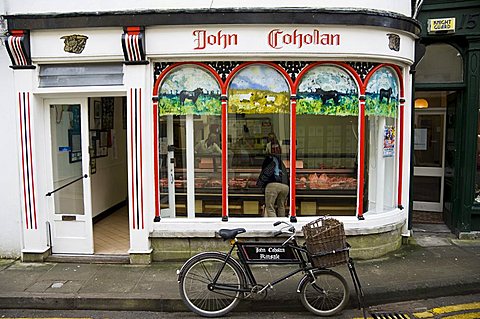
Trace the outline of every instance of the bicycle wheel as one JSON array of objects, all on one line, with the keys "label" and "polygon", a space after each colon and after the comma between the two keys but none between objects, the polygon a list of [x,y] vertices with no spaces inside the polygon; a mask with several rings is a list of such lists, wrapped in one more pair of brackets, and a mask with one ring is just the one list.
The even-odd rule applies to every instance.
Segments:
[{"label": "bicycle wheel", "polygon": [[313,272],[314,278],[308,273],[302,280],[300,290],[300,294],[301,301],[305,308],[316,315],[325,316],[332,316],[342,311],[347,304],[349,296],[349,288],[344,278],[339,274],[331,270],[317,270]]},{"label": "bicycle wheel", "polygon": [[[216,317],[224,315],[234,309],[243,293],[239,291],[244,287],[246,282],[244,273],[237,263],[230,257],[222,270],[224,263],[225,255],[220,253],[205,253],[196,256],[189,260],[183,268],[182,273],[179,278],[180,292],[182,299],[190,310],[204,317]],[[214,287],[210,286],[220,269],[221,273]]]}]

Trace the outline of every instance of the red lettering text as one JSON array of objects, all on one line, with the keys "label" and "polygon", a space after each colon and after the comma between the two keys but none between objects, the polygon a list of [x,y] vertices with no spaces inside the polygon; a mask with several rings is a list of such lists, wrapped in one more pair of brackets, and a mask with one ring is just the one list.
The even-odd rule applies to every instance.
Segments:
[{"label": "red lettering text", "polygon": [[307,45],[321,45],[336,46],[340,45],[340,34],[320,33],[319,29],[315,29],[311,32],[307,33],[302,33],[295,29],[292,33],[288,33],[279,29],[274,29],[269,32],[268,37],[268,45],[275,49],[280,49],[284,47],[284,45],[292,45],[301,48]]},{"label": "red lettering text", "polygon": [[225,49],[229,46],[236,45],[238,44],[238,34],[231,34],[223,33],[221,29],[216,33],[211,34],[204,30],[193,30],[194,42],[194,46],[195,44],[194,50],[202,50],[209,46],[218,46]]}]

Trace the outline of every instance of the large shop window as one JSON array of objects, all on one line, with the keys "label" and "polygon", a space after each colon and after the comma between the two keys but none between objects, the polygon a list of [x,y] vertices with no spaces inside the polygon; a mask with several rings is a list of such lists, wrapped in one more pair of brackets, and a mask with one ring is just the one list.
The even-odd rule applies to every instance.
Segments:
[{"label": "large shop window", "polygon": [[[287,216],[292,212],[290,197],[294,194],[296,216],[336,215],[356,216],[358,200],[359,128],[360,80],[349,65],[323,64],[313,63],[301,71],[294,83],[277,63],[247,63],[233,68],[231,74],[221,79],[208,65],[186,64],[165,71],[160,82],[158,96],[159,126],[158,130],[160,207],[161,217],[221,217],[225,198],[221,196],[227,194],[228,217],[253,217],[270,216],[276,208],[276,215]],[[399,106],[399,82],[394,68],[384,66],[373,70],[373,74],[369,75],[366,94],[366,138],[364,196],[365,211],[379,212],[393,208],[396,200],[397,171],[396,148],[397,115]],[[282,182],[291,194],[269,202],[264,189],[258,182],[261,171],[267,160],[272,158],[282,168]],[[293,134],[296,138],[296,153],[291,155]],[[290,180],[295,166],[295,181]],[[221,102],[222,88],[225,95]],[[291,96],[295,88],[297,96]],[[295,164],[289,161],[295,157]],[[266,203],[271,209],[264,209]],[[297,113],[291,114],[293,108]]]},{"label": "large shop window", "polygon": [[[228,97],[228,183],[229,188],[228,207],[230,216],[261,216],[264,211],[264,192],[257,182],[264,160],[268,161],[269,155],[274,155],[289,167],[288,160],[290,156],[290,89],[284,77],[276,70],[268,65],[253,64],[246,67],[238,72],[229,84]],[[289,216],[288,199],[286,195],[283,202],[276,205],[278,215]]]},{"label": "large shop window", "polygon": [[222,189],[221,178],[221,117],[220,86],[214,77],[202,68],[194,66],[184,66],[173,70],[164,79],[159,91],[159,128],[160,204],[162,217],[185,216],[221,216],[221,193]]},{"label": "large shop window", "polygon": [[297,114],[296,121],[297,151],[297,164],[296,197],[299,216],[332,214],[337,215],[356,215],[358,133],[358,88],[352,77],[342,68],[334,66],[317,66],[306,73],[302,78],[298,88]]},{"label": "large shop window", "polygon": [[399,102],[399,82],[394,70],[388,67],[383,67],[374,72],[367,83],[365,104],[366,110],[366,151],[365,149],[366,159],[365,185],[366,193],[365,198],[368,199],[364,208],[370,212],[380,212],[391,209],[395,206],[397,178],[396,170],[397,166],[395,153],[397,146],[396,140],[397,124],[397,118]]}]

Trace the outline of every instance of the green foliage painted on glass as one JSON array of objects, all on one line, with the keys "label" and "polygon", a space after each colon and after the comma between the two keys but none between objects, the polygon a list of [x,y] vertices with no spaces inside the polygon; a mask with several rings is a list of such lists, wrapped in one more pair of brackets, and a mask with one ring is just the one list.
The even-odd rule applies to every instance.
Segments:
[{"label": "green foliage painted on glass", "polygon": [[310,97],[306,97],[304,98],[300,97],[297,101],[296,113],[299,114],[326,115],[342,116],[353,115],[358,115],[358,106],[359,104],[357,96],[343,96],[339,98],[338,103],[337,103],[332,99],[327,100],[324,104],[322,99],[317,99]]},{"label": "green foliage painted on glass", "polygon": [[397,114],[398,105],[398,101],[392,98],[388,102],[383,98],[381,102],[376,95],[367,94],[365,104],[365,114],[368,116],[382,116],[395,118]]},{"label": "green foliage painted on glass", "polygon": [[200,115],[221,115],[221,102],[218,95],[211,96],[209,95],[200,95],[194,104],[190,99],[185,99],[183,105],[181,104],[180,99],[178,95],[164,95],[160,96],[159,103],[158,102],[160,115],[185,115],[189,114]]}]

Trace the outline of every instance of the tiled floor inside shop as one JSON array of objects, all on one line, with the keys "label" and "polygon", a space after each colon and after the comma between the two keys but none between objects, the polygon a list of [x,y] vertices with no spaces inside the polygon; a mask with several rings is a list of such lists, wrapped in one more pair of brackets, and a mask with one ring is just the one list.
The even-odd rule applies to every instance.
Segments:
[{"label": "tiled floor inside shop", "polygon": [[106,217],[95,223],[93,228],[94,236],[94,254],[128,254],[129,246],[129,230],[128,211],[128,207],[125,205],[118,210]]},{"label": "tiled floor inside shop", "polygon": [[443,224],[443,217],[441,212],[432,212],[418,211],[414,210],[412,216],[412,222],[415,223],[436,224]]}]

